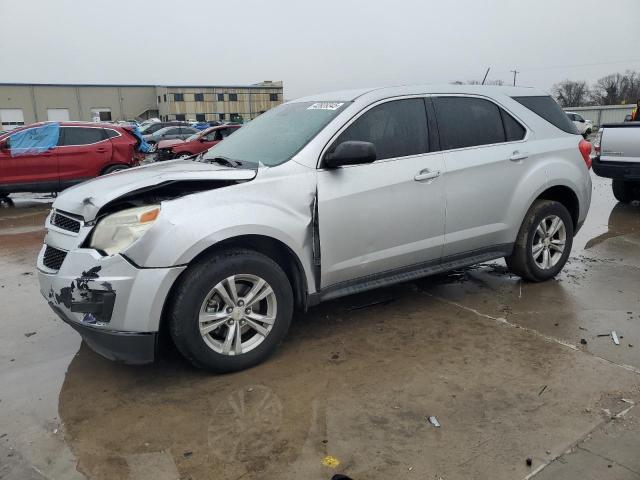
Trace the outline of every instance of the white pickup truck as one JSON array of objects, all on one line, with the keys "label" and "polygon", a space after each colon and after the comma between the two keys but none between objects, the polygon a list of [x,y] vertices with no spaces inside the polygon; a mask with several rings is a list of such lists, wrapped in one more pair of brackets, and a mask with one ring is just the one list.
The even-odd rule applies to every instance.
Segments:
[{"label": "white pickup truck", "polygon": [[627,122],[623,123],[604,124],[599,130],[594,143],[595,153],[593,160],[593,170],[599,176],[613,179],[612,186],[614,196],[619,202],[628,203],[634,200],[640,200],[640,122]]}]

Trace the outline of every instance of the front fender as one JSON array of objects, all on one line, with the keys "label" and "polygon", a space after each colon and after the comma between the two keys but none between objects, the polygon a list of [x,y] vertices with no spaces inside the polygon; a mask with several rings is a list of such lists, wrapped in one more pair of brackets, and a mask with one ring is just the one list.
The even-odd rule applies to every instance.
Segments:
[{"label": "front fender", "polygon": [[254,181],[188,196],[163,203],[160,216],[156,224],[138,241],[125,252],[126,256],[139,266],[147,268],[156,268],[188,264],[198,255],[215,244],[231,238],[246,235],[260,235],[270,237],[283,243],[297,256],[304,270],[308,286],[313,285],[312,252],[312,209],[315,196],[315,173],[305,169],[305,174]]}]

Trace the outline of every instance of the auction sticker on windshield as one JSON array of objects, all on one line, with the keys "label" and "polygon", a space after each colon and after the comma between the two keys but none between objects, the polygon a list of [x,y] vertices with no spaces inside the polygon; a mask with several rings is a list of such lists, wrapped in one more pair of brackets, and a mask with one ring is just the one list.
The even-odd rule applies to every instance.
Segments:
[{"label": "auction sticker on windshield", "polygon": [[340,108],[345,103],[331,102],[317,102],[308,107],[307,110],[336,110]]}]

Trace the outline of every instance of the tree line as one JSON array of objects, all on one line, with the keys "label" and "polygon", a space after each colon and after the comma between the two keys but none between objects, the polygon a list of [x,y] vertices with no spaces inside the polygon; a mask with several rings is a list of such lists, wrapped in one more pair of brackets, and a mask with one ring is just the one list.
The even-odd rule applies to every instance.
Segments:
[{"label": "tree line", "polygon": [[[640,98],[640,73],[628,69],[625,73],[614,73],[601,78],[591,85],[584,81],[564,80],[552,86],[551,93],[562,107],[573,107],[599,105],[610,105],[635,104]],[[476,80],[454,81],[453,84],[479,84],[483,82]],[[503,80],[486,80],[485,85],[504,85]]]},{"label": "tree line", "polygon": [[598,105],[615,105],[636,103],[640,96],[640,73],[628,69],[625,73],[616,73],[605,76],[597,80],[592,86],[585,81],[565,80],[556,84],[552,87],[551,92],[562,107],[572,107]]}]

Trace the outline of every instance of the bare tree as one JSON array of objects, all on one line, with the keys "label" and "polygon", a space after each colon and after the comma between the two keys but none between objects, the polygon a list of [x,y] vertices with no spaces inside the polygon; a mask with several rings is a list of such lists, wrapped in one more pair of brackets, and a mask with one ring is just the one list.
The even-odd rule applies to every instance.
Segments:
[{"label": "bare tree", "polygon": [[628,104],[632,103],[636,103],[639,98],[640,100],[640,74],[635,71],[627,70],[624,75],[624,79],[622,93],[622,102]]},{"label": "bare tree", "polygon": [[573,81],[568,79],[556,84],[552,88],[552,92],[559,104],[563,107],[573,107],[584,106],[589,103],[590,92],[587,83],[584,81]]},{"label": "bare tree", "polygon": [[616,73],[601,78],[596,82],[592,89],[591,96],[594,102],[599,105],[617,105],[625,102],[624,95],[624,87],[627,82],[624,75]]}]

